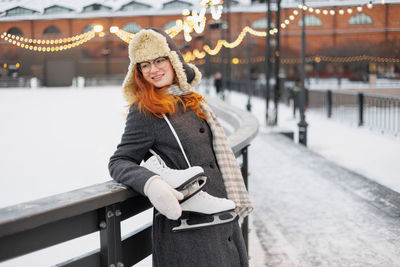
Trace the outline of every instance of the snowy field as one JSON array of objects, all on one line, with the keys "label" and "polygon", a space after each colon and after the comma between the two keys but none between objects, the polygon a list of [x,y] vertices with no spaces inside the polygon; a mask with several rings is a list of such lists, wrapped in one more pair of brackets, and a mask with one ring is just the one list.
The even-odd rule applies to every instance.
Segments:
[{"label": "snowy field", "polygon": [[[124,126],[126,107],[119,87],[109,87],[100,89],[52,88],[31,90],[27,89],[0,89],[0,207],[28,201],[110,180],[107,167],[108,160],[119,142]],[[400,155],[400,138],[387,135],[329,120],[316,114],[309,113],[306,119],[309,124],[308,135],[308,143],[310,149],[341,165],[366,176],[382,184],[400,192],[400,166],[398,162]],[[39,252],[0,264],[1,267],[26,266],[48,266],[81,254],[97,247],[99,243],[97,233]],[[297,133],[297,119],[293,119],[289,108],[283,105],[279,106],[279,126],[274,128],[265,127],[265,102],[261,99],[252,98],[253,114],[259,119],[262,132],[292,129]],[[248,97],[237,93],[229,93],[226,102],[245,110]],[[132,226],[148,222],[151,218],[149,211],[136,221],[124,223],[122,227],[123,234],[127,233]],[[148,258],[141,266],[151,266]],[[213,89],[209,95],[216,97]],[[203,87],[199,90],[204,93]]]},{"label": "snowy field", "polygon": [[[390,134],[383,134],[378,131],[371,130],[335,120],[329,120],[324,116],[318,113],[306,112],[306,120],[309,125],[307,139],[309,149],[340,165],[365,176],[400,193],[400,165],[398,164],[400,157],[400,138]],[[297,118],[293,118],[292,111],[287,105],[280,104],[278,108],[278,127],[266,127],[265,118],[265,100],[253,97],[251,101],[252,105],[252,112],[258,119],[261,126],[259,130],[265,132],[274,131],[289,130],[294,131],[296,143],[298,140],[298,129],[299,115],[297,111]],[[226,101],[231,104],[240,108],[245,109],[247,102],[247,97],[242,94],[231,92],[227,97]],[[270,103],[271,109],[274,103]]]}]

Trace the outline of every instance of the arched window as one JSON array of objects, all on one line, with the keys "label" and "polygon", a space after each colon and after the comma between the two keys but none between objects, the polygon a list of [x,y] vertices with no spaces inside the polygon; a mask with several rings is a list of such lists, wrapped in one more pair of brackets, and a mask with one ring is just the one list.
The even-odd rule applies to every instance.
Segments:
[{"label": "arched window", "polygon": [[50,26],[48,27],[44,30],[43,35],[57,35],[61,33],[60,31],[57,27],[53,26]]},{"label": "arched window", "polygon": [[176,20],[171,20],[173,21],[170,21],[164,25],[163,29],[166,30],[176,25]]},{"label": "arched window", "polygon": [[83,29],[82,33],[86,33],[92,30],[94,26],[94,24],[90,24],[88,25]]},{"label": "arched window", "polygon": [[151,5],[146,4],[134,1],[132,1],[124,5],[119,9],[122,11],[130,11],[144,9],[148,9],[152,7]]},{"label": "arched window", "polygon": [[141,26],[134,22],[131,22],[129,23],[124,26],[123,26],[122,30],[132,33],[136,33],[141,30]]},{"label": "arched window", "polygon": [[21,36],[23,36],[23,35],[22,31],[18,28],[17,27],[13,27],[11,28],[6,32],[9,34]]},{"label": "arched window", "polygon": [[351,17],[348,22],[351,25],[368,25],[373,24],[371,17],[365,14],[356,14]]},{"label": "arched window", "polygon": [[209,25],[209,29],[211,30],[228,29],[229,27],[228,22],[223,20],[219,20],[221,21],[214,22],[210,24]]},{"label": "arched window", "polygon": [[[267,27],[267,19],[265,18],[261,18],[253,22],[252,27],[254,29],[264,29],[264,31]],[[270,27],[273,28],[275,27],[275,23],[271,21],[270,23]]]},{"label": "arched window", "polygon": [[73,10],[69,8],[64,7],[56,5],[54,5],[44,9],[44,13],[42,14],[54,14],[65,13],[72,12]]},{"label": "arched window", "polygon": [[96,11],[109,11],[113,8],[104,5],[98,4],[91,4],[93,5],[85,6],[82,11],[84,13]]},{"label": "arched window", "polygon": [[[306,15],[304,19],[305,19],[305,26],[308,27],[322,26],[322,22],[317,16],[313,15]],[[299,26],[302,27],[303,23],[301,18],[298,23]]]}]

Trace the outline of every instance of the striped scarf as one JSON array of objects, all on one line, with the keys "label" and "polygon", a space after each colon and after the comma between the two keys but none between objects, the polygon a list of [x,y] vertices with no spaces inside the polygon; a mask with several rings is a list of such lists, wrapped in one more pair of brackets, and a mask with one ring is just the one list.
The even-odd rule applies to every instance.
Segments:
[{"label": "striped scarf", "polygon": [[[222,175],[228,198],[235,202],[236,206],[236,213],[242,218],[246,217],[254,209],[249,198],[239,166],[230,146],[228,144],[226,135],[216,116],[207,103],[201,103],[201,109],[207,116],[206,120],[212,132],[213,140],[213,149]],[[178,96],[192,93],[192,91],[184,92],[176,85],[171,85],[167,92],[167,93]]]}]

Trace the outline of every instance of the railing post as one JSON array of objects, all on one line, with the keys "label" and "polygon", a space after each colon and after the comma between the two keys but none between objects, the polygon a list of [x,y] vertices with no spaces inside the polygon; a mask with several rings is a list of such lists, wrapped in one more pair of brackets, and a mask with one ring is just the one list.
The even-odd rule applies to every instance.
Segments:
[{"label": "railing post", "polygon": [[358,101],[359,113],[359,117],[358,126],[362,126],[364,123],[363,115],[364,111],[364,97],[363,93],[358,93]]},{"label": "railing post", "polygon": [[[241,150],[242,158],[242,166],[241,168],[242,174],[247,191],[248,189],[248,145]],[[244,218],[241,229],[242,229],[242,233],[247,250],[247,252],[249,251],[248,242],[248,216],[245,218]]]},{"label": "railing post", "polygon": [[332,114],[332,92],[333,91],[329,90],[327,92],[327,117],[330,118],[331,118]]},{"label": "railing post", "polygon": [[113,204],[115,205],[108,206],[100,210],[99,218],[100,236],[100,261],[102,267],[123,267],[122,258],[121,228],[120,226],[121,216],[121,211],[118,204]]}]

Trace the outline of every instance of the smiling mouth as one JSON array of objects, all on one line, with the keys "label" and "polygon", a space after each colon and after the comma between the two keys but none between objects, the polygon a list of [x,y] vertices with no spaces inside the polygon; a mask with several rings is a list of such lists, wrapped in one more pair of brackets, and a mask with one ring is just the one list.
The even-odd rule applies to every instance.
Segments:
[{"label": "smiling mouth", "polygon": [[161,75],[157,75],[153,77],[152,78],[152,79],[157,81],[161,79],[163,76],[163,74],[159,74]]}]

